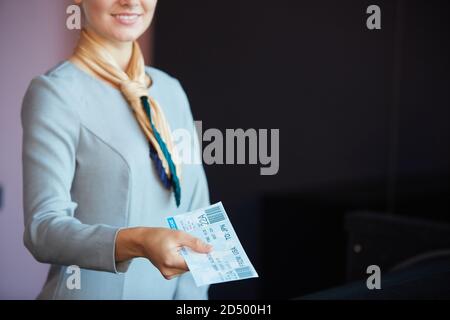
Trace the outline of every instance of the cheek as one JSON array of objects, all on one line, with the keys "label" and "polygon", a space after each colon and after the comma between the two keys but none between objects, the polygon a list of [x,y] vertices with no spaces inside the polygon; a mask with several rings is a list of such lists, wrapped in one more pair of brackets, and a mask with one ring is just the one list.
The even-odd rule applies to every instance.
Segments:
[{"label": "cheek", "polygon": [[157,1],[155,0],[143,0],[141,3],[141,4],[143,8],[146,13],[147,19],[151,20],[154,14],[156,7]]},{"label": "cheek", "polygon": [[155,6],[156,8],[157,0],[142,0],[141,5],[145,8],[149,9],[153,9],[154,10]]},{"label": "cheek", "polygon": [[106,0],[90,0],[85,2],[85,15],[88,23],[92,26],[99,30],[103,30],[111,21],[111,17],[109,11],[110,5],[107,3],[111,0],[104,1]]},{"label": "cheek", "polygon": [[144,30],[141,31],[144,32],[149,27],[153,20],[157,1],[155,0],[145,0],[147,1],[142,1],[142,4],[145,14],[143,18],[143,24]]}]

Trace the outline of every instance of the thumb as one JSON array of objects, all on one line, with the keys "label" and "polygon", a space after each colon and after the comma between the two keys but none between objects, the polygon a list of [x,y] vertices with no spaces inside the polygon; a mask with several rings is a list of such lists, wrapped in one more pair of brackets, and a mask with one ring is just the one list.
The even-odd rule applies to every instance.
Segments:
[{"label": "thumb", "polygon": [[204,242],[200,239],[192,236],[186,233],[185,233],[183,237],[181,238],[180,243],[181,245],[186,246],[190,248],[194,251],[201,253],[208,253],[212,250],[212,246]]}]

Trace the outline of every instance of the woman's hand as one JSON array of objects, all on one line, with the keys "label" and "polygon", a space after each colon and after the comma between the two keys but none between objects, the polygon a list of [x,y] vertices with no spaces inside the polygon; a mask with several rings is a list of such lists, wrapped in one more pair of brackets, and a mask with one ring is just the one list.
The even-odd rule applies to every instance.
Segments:
[{"label": "woman's hand", "polygon": [[183,258],[179,253],[180,249],[184,246],[188,247],[197,252],[202,253],[207,253],[211,251],[212,247],[199,239],[194,237],[183,231],[172,230],[167,228],[152,228],[140,227],[138,228],[130,228],[120,230],[117,235],[115,256],[117,262],[124,261],[136,257],[146,257],[157,267],[165,279],[171,279],[189,270]]}]

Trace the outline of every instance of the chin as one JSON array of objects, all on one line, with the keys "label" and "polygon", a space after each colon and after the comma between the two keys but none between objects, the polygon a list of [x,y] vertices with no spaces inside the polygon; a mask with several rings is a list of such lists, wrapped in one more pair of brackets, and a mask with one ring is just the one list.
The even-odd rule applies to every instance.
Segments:
[{"label": "chin", "polygon": [[134,41],[138,39],[143,32],[144,31],[138,30],[118,30],[113,32],[111,38],[112,38],[117,41],[123,42]]}]

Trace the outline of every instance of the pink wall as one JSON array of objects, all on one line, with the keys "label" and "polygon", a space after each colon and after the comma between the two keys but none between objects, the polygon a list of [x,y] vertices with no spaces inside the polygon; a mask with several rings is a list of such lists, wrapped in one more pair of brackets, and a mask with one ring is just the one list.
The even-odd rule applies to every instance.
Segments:
[{"label": "pink wall", "polygon": [[[1,98],[0,117],[0,184],[3,188],[3,206],[0,210],[0,299],[33,299],[39,291],[45,279],[48,266],[36,262],[23,245],[22,240],[23,227],[22,204],[21,136],[20,115],[20,108],[23,95],[31,79],[35,76],[43,73],[55,64],[69,56],[76,42],[78,32],[66,29],[66,9],[68,5],[72,4],[72,0],[42,0],[8,1],[0,0],[0,94]],[[150,38],[146,36],[141,43],[144,53],[150,54]]]}]

